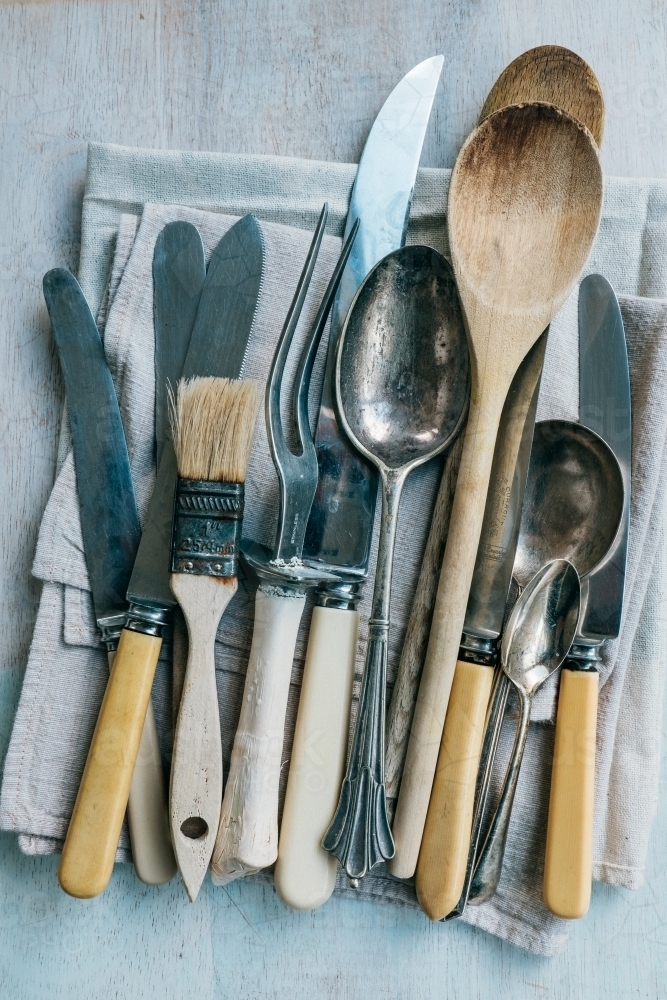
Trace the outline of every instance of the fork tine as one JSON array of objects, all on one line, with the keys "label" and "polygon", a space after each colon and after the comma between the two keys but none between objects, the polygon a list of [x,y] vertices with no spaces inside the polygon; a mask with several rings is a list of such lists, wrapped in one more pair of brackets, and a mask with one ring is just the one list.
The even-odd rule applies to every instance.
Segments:
[{"label": "fork tine", "polygon": [[326,325],[341,278],[351,252],[361,220],[357,219],[345,243],[319,308],[313,327],[301,356],[295,380],[293,404],[300,444],[303,452],[314,447],[313,434],[309,423],[308,406],[310,380],[315,359],[323,331]]},{"label": "fork tine", "polygon": [[328,204],[325,203],[322,210],[295,293],[283,326],[273,358],[266,387],[265,408],[268,443],[275,463],[280,468],[282,458],[288,450],[280,414],[280,399],[283,374],[289,350],[300,316],[310,283],[324,233],[328,215]]}]

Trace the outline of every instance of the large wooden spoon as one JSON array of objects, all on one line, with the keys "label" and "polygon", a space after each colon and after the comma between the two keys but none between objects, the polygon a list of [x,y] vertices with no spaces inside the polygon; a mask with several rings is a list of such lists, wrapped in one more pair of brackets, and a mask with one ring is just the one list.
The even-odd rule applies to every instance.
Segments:
[{"label": "large wooden spoon", "polygon": [[[602,177],[596,144],[586,128],[560,110],[544,103],[508,107],[488,117],[466,141],[455,164],[449,192],[448,221],[452,261],[469,337],[472,371],[470,412],[424,668],[418,696],[393,831],[401,862],[392,864],[393,873],[406,878],[414,873],[421,843],[480,534],[499,419],[509,386],[520,362],[563,303],[583,268],[598,228],[602,202]],[[448,879],[448,868],[429,866],[420,872],[420,900],[431,917],[444,916],[457,901],[461,889],[441,884]],[[436,786],[432,807],[438,809],[439,794]]]},{"label": "large wooden spoon", "polygon": [[[406,753],[416,696],[427,647],[430,625],[448,528],[463,442],[462,434],[447,456],[430,528],[387,718],[385,782],[389,813],[393,816]],[[526,102],[545,102],[561,108],[588,128],[599,147],[603,137],[605,114],[601,87],[592,69],[580,56],[562,46],[546,45],[526,51],[504,69],[487,97],[479,118],[480,122],[494,112],[509,105]],[[507,447],[508,456],[515,456],[515,449]],[[513,468],[508,468],[508,478],[512,480]]]}]

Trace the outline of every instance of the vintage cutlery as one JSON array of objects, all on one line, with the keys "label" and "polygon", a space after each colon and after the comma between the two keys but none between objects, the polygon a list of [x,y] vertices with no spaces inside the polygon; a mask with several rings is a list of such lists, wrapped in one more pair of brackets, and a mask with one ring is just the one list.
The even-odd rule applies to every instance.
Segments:
[{"label": "vintage cutlery", "polygon": [[357,645],[359,588],[367,576],[378,483],[376,470],[348,444],[338,427],[333,404],[333,350],[354,295],[370,268],[388,253],[404,244],[413,190],[424,137],[444,59],[436,55],[413,68],[395,87],[377,116],[366,141],[351,194],[345,230],[346,237],[358,219],[362,223],[333,308],[325,379],[315,438],[320,477],[307,528],[303,554],[304,561],[339,578],[319,587],[312,616],[281,828],[276,886],[284,901],[297,908],[312,908],[323,904],[334,890],[337,866],[335,858],[322,849],[321,842],[337,803],[348,744],[350,700]]},{"label": "vintage cutlery", "polygon": [[[392,873],[408,877],[415,868],[431,791],[433,810],[441,815],[442,798],[448,794],[442,768],[434,783],[437,759],[480,535],[498,425],[506,395],[518,365],[564,301],[585,262],[597,230],[602,204],[602,178],[597,149],[588,130],[559,110],[545,104],[512,106],[489,116],[465,143],[453,171],[449,195],[449,232],[453,263],[473,357],[471,407],[431,630],[393,829],[402,855],[392,866]],[[429,871],[422,863],[420,892],[431,916],[443,917],[457,904],[465,877],[465,863],[458,868]],[[466,859],[470,833],[470,817],[450,817],[466,847],[456,855]]]},{"label": "vintage cutlery", "polygon": [[379,469],[382,485],[382,519],[369,635],[355,733],[338,807],[323,841],[324,848],[337,856],[351,879],[361,878],[376,864],[393,856],[394,846],[387,818],[384,785],[384,718],[392,565],[400,498],[406,478],[412,470],[444,450],[460,430],[468,407],[469,361],[465,331],[451,268],[442,256],[429,247],[409,246],[392,252],[373,268],[358,292],[344,326],[336,352],[335,389],[340,424],[354,446]]},{"label": "vintage cutlery", "polygon": [[[44,293],[64,379],[73,444],[85,554],[96,620],[108,652],[108,662],[111,669],[128,607],[125,594],[141,535],[127,450],[117,398],[98,330],[77,280],[66,270],[54,269],[44,277]],[[139,758],[129,791],[128,816],[133,860],[138,877],[148,884],[163,884],[171,879],[177,870],[169,832],[164,777],[154,714],[150,698],[140,741]]]},{"label": "vintage cutlery", "polygon": [[[515,605],[505,628],[501,645],[501,667],[517,690],[520,706],[520,719],[502,792],[489,836],[499,850],[504,849],[504,840],[495,837],[495,828],[507,830],[529,728],[532,698],[539,687],[562,663],[570,648],[575,634],[580,610],[580,582],[576,569],[568,560],[558,559],[544,565],[530,581]],[[430,916],[431,896],[422,901],[421,886],[425,884],[419,876],[423,865],[429,870],[436,864],[448,865],[448,856],[440,854],[436,837],[427,836],[428,826],[438,817],[430,810],[427,819],[423,849],[420,855],[417,870],[417,892],[420,903]]]},{"label": "vintage cutlery", "polygon": [[[631,492],[631,402],[627,350],[621,313],[612,286],[600,275],[590,275],[582,282],[579,296],[580,422],[598,433],[612,450],[620,466],[623,482],[623,504],[619,529],[603,562],[586,577],[582,616],[573,648],[561,672],[545,861],[544,899],[550,910],[558,916],[575,919],[586,914],[590,901],[592,870],[592,837],[598,679],[597,668],[602,642],[619,634],[623,607]],[[619,494],[606,496],[605,504],[610,507]]]},{"label": "vintage cutlery", "polygon": [[278,795],[286,710],[297,634],[308,589],[327,579],[333,581],[332,575],[304,564],[301,558],[307,519],[317,483],[317,462],[308,413],[310,380],[315,358],[337,289],[356,236],[358,225],[352,228],[333,273],[305,345],[295,379],[293,398],[293,418],[297,433],[299,453],[292,451],[281,419],[280,402],[284,369],[326,227],[328,208],[325,203],[274,355],[265,393],[267,438],[280,483],[280,514],[275,544],[272,551],[253,542],[241,544],[244,558],[260,578],[255,604],[255,622],[242,704],[214,850],[212,874],[216,884],[224,884],[274,863],[278,849]]},{"label": "vintage cutlery", "polygon": [[[516,436],[525,433],[520,424],[522,407],[529,404],[525,392],[518,390],[523,378],[531,377],[522,364],[514,379],[501,416],[487,504],[463,633],[488,639],[487,626],[482,622],[482,632],[477,628],[484,613],[486,599],[505,601],[500,580],[487,570],[487,582],[494,588],[487,595],[480,575],[480,559],[506,561],[506,575],[510,578],[521,508],[521,495],[528,465],[535,408],[528,414],[523,447],[523,461],[514,468],[511,463],[516,453]],[[460,452],[458,443],[449,454],[433,513],[429,535],[387,718],[386,788],[391,815],[399,787],[421,671],[427,648],[428,632],[448,527]],[[521,55],[504,70],[491,90],[480,115],[480,121],[501,108],[513,104],[542,101],[559,107],[586,126],[600,146],[604,125],[604,106],[601,88],[591,68],[577,54],[559,46],[540,46]],[[460,658],[490,661],[487,655],[468,649]],[[481,819],[480,801],[475,796],[475,819]],[[463,912],[465,887],[454,915]],[[473,821],[472,854],[478,832]],[[488,786],[490,771],[480,779]],[[503,501],[510,489],[512,498],[509,504]],[[469,851],[468,879],[473,859]],[[462,785],[461,794],[468,794],[467,785]],[[511,546],[504,545],[513,538]]]},{"label": "vintage cutlery", "polygon": [[[581,580],[581,611],[577,633],[582,629],[590,577],[607,561],[612,543],[617,536],[624,505],[624,487],[622,474],[615,456],[604,440],[583,425],[571,421],[551,420],[537,423],[535,429],[513,576],[520,587],[525,587],[538,569],[550,560],[564,558],[574,565]],[[484,902],[493,896],[499,882],[510,815],[508,811],[494,817],[477,864],[470,891],[469,901],[476,904]],[[577,841],[577,829],[571,828],[568,833]]]},{"label": "vintage cutlery", "polygon": [[[96,726],[62,854],[58,875],[62,888],[71,895],[87,899],[103,891],[110,878],[154,674],[162,642],[162,631],[176,602],[169,586],[169,558],[174,491],[178,472],[172,442],[166,442],[144,530],[127,591],[130,608]],[[263,248],[261,232],[255,218],[247,215],[229,230],[212,255],[198,307],[182,377],[197,375],[237,376],[241,369],[252,326],[263,270]]]},{"label": "vintage cutlery", "polygon": [[220,619],[238,587],[237,574],[244,505],[244,487],[259,402],[259,386],[255,381],[218,378],[196,378],[179,382],[173,415],[173,438],[179,472],[174,505],[170,583],[187,623],[189,645],[186,673],[174,737],[170,791],[171,830],[181,872],[190,900],[195,901],[210,862],[221,808],[223,777],[221,733],[215,670],[215,641]]}]

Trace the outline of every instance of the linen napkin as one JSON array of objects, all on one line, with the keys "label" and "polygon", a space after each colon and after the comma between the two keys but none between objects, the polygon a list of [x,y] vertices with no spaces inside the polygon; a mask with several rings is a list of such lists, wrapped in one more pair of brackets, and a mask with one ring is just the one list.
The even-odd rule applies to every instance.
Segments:
[{"label": "linen napkin", "polygon": [[[147,442],[152,439],[152,343],[150,261],[158,229],[171,218],[191,218],[201,228],[208,251],[232,220],[178,209],[146,207],[137,233],[135,218],[120,218],[124,210],[138,213],[150,201],[187,203],[238,214],[252,209],[259,218],[313,228],[323,199],[329,200],[332,230],[341,233],[355,166],[209,154],[157,153],[95,145],[91,147],[84,210],[80,278],[92,306],[108,316],[105,345],[120,398],[142,516],[152,484]],[[641,299],[622,300],[631,361],[634,416],[633,505],[626,609],[621,640],[606,652],[603,689],[599,725],[595,876],[618,885],[639,885],[656,798],[660,711],[667,628],[662,611],[665,562],[661,531],[665,432],[660,400],[667,372],[667,305]],[[34,571],[45,583],[30,660],[5,770],[0,813],[2,826],[19,832],[22,849],[36,853],[57,850],[65,830],[107,675],[93,621],[80,536],[73,469],[64,432],[61,443],[62,466],[41,531]],[[553,726],[535,723],[531,733],[511,829],[504,876],[494,901],[465,914],[474,923],[541,954],[555,954],[564,944],[568,924],[549,915],[541,903],[541,870]],[[587,271],[602,271],[621,293],[666,296],[667,186],[661,182],[609,180],[602,226]],[[402,508],[391,640],[390,681],[393,677],[425,539],[439,469],[437,461],[413,476]],[[259,377],[266,368],[311,235],[263,224],[265,239],[280,257],[273,299],[261,302],[248,361]],[[248,580],[224,619],[216,652],[226,763],[231,751],[252,625],[252,588]],[[577,418],[576,299],[574,293],[552,326],[538,415]],[[445,210],[449,171],[428,170],[418,176],[408,240],[446,249]],[[257,517],[246,518],[246,535],[268,542],[275,522],[276,483],[260,438],[249,470],[258,486]],[[339,879],[339,891],[415,905],[414,889],[381,871],[366,878],[356,892]],[[165,752],[168,758],[171,714],[167,662],[161,661],[153,695]],[[339,241],[326,239],[301,332],[302,337],[337,255]],[[308,622],[305,615],[295,661],[284,755],[288,759]],[[371,587],[366,586],[357,672],[363,664],[365,627]],[[537,706],[536,718],[550,719],[554,692]],[[276,261],[267,253],[269,282]]]}]

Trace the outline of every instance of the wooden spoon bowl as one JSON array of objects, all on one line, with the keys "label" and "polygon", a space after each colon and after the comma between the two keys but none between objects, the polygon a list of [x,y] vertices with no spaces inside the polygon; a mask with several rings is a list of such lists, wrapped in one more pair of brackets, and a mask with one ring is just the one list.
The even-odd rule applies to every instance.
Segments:
[{"label": "wooden spoon bowl", "polygon": [[479,117],[480,122],[496,111],[510,105],[531,102],[544,102],[557,106],[588,128],[597,145],[601,145],[605,123],[604,101],[600,84],[593,70],[579,55],[564,47],[552,45],[543,45],[524,52],[504,69],[488,95]]}]

